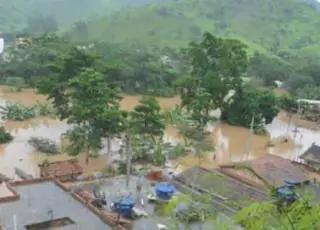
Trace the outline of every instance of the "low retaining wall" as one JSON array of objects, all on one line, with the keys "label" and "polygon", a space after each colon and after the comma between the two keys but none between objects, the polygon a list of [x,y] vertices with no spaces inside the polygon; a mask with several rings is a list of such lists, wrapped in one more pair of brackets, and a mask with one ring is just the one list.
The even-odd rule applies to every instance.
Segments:
[{"label": "low retaining wall", "polygon": [[76,175],[71,175],[60,177],[55,177],[52,179],[58,180],[64,182],[84,182],[91,181],[99,179],[105,179],[114,177],[117,176],[113,174],[101,173],[97,178],[97,174],[101,172],[99,172],[98,171],[95,175],[93,172],[92,174],[80,175],[74,176]]},{"label": "low retaining wall", "polygon": [[[98,216],[103,222],[119,230],[128,230],[132,228],[132,226],[127,226],[125,227],[116,223],[111,222],[110,219],[106,216],[104,214],[102,210],[100,210],[89,203],[79,195],[76,193],[72,193],[71,196],[82,204],[92,212]],[[62,189],[66,192],[68,192],[70,191],[68,187],[60,181],[56,180],[55,179],[55,183]]]}]

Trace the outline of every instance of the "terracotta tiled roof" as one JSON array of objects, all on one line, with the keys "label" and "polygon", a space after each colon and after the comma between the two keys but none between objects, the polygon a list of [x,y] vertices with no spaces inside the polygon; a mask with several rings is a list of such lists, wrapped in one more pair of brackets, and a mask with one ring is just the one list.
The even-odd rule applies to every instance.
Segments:
[{"label": "terracotta tiled roof", "polygon": [[40,169],[40,173],[42,177],[57,177],[75,174],[82,174],[83,172],[83,170],[77,160],[71,159],[73,160],[59,161],[58,161],[50,163],[45,163],[41,165],[39,165]]},{"label": "terracotta tiled roof", "polygon": [[275,155],[269,154],[264,154],[263,156],[257,159],[250,161],[246,162],[257,174],[264,178],[270,183],[275,186],[281,186],[284,184],[284,180],[288,179],[300,182],[308,180],[307,176],[300,168],[296,166],[289,160]]}]

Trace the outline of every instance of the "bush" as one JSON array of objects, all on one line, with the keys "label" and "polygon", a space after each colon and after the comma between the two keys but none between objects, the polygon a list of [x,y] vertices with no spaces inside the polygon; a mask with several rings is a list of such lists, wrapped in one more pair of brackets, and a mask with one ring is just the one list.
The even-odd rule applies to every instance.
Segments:
[{"label": "bush", "polygon": [[45,102],[37,102],[37,103],[34,107],[34,108],[36,111],[37,116],[52,116],[56,114],[54,108],[49,104],[51,103]]},{"label": "bush", "polygon": [[297,112],[298,108],[298,103],[294,97],[287,95],[283,95],[278,98],[278,104],[280,108],[286,110],[284,111],[293,112]]},{"label": "bush", "polygon": [[11,87],[15,89],[14,90],[18,92],[21,91],[21,90],[25,85],[24,79],[20,77],[8,77],[6,80],[6,84]]},{"label": "bush", "polygon": [[22,121],[27,120],[33,118],[37,116],[50,116],[55,115],[55,110],[51,107],[49,103],[45,103],[37,102],[37,104],[33,106],[30,106],[19,103],[15,103],[9,102],[4,106],[0,106],[2,117],[2,119],[9,120],[18,121]]},{"label": "bush", "polygon": [[13,137],[9,132],[8,133],[2,125],[0,128],[0,144],[4,144],[9,142],[13,140]]},{"label": "bush", "polygon": [[2,119],[8,120],[21,121],[27,120],[36,116],[36,112],[34,107],[30,107],[26,105],[18,103],[13,103],[9,102],[4,106],[0,106],[1,111]]}]

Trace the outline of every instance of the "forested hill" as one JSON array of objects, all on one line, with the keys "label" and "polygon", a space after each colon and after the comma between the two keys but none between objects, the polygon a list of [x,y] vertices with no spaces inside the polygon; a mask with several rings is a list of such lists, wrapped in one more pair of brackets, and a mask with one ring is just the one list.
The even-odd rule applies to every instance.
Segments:
[{"label": "forested hill", "polygon": [[[2,0],[0,6],[0,31],[8,32],[17,31],[27,27],[29,32],[46,31],[54,28],[55,20],[59,30],[67,33],[72,39],[85,41],[90,40],[101,40],[113,42],[138,42],[148,45],[162,45],[174,47],[182,47],[192,40],[198,40],[204,30],[226,37],[238,38],[249,46],[249,51],[259,51],[266,54],[276,55],[285,59],[295,56],[314,56],[320,53],[320,13],[316,6],[320,5],[314,0],[201,0],[95,0],[91,1],[85,0]],[[48,25],[38,25],[47,22]],[[39,19],[41,15],[47,17]],[[38,17],[38,21],[33,18]]]},{"label": "forested hill", "polygon": [[27,26],[28,19],[42,15],[43,16],[52,16],[56,18],[58,24],[62,27],[70,26],[77,21],[82,20],[89,20],[107,15],[112,12],[115,12],[123,7],[133,6],[135,5],[140,6],[144,4],[154,2],[159,0],[86,0],[0,0],[0,31],[11,32],[14,30],[19,30]]},{"label": "forested hill", "polygon": [[[90,38],[112,41],[125,42],[139,41],[147,44],[176,45],[186,45],[190,40],[198,39],[204,30],[212,32],[219,35],[235,37],[247,43],[253,50],[257,50],[275,53],[282,55],[291,55],[286,52],[307,52],[320,50],[320,14],[317,10],[314,4],[310,4],[310,1],[296,0],[193,0],[171,0],[173,1],[160,2],[139,7],[124,9],[112,15],[91,22],[87,24]],[[81,37],[75,28],[71,33],[76,37]]]}]

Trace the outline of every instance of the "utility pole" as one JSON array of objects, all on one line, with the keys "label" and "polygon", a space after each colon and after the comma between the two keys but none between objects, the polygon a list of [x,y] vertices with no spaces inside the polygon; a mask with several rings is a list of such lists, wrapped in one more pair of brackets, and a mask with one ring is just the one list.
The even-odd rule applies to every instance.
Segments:
[{"label": "utility pole", "polygon": [[254,117],[252,117],[249,133],[249,134],[245,147],[244,155],[242,156],[246,159],[244,160],[248,160],[248,157],[251,149],[252,141],[253,134],[254,124]]},{"label": "utility pole", "polygon": [[290,128],[292,120],[293,115],[292,112],[289,112],[289,119],[287,129],[287,134],[288,136],[290,132]]},{"label": "utility pole", "polygon": [[[295,127],[293,131],[293,143],[295,144],[296,137],[298,132],[299,132],[298,127],[295,123]],[[293,153],[293,157],[292,157],[294,161],[299,157],[302,146],[301,148],[300,146],[296,153]],[[301,114],[300,102],[299,100],[298,104],[298,108],[297,113],[299,119]],[[300,142],[302,142],[302,135],[300,135]]]}]

